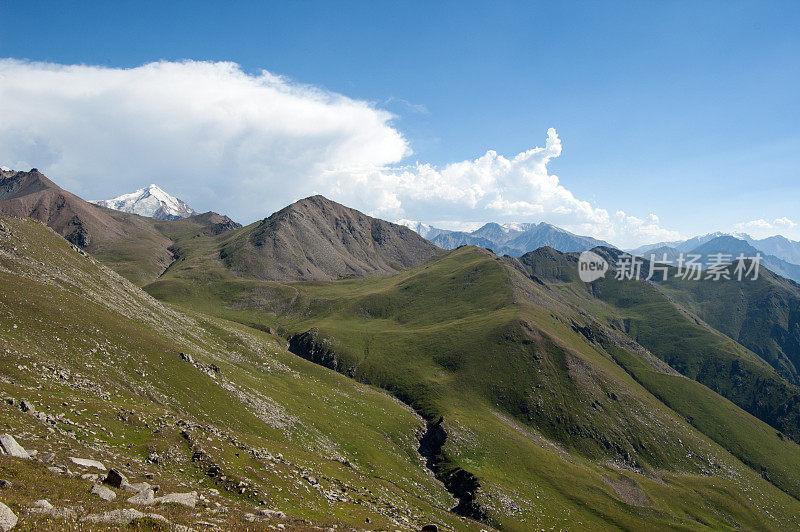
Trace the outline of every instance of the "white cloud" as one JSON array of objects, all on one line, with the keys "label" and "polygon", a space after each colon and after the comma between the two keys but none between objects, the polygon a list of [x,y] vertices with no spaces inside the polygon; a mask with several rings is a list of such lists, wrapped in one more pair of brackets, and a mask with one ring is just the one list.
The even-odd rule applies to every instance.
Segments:
[{"label": "white cloud", "polygon": [[257,219],[286,203],[325,186],[318,180],[325,170],[342,167],[392,164],[411,152],[406,139],[391,124],[392,115],[368,103],[295,83],[265,71],[250,76],[233,63],[183,62],[159,62],[128,69],[76,65],[68,66],[0,59],[0,162],[16,168],[38,167],[63,186],[84,195],[111,197],[152,182],[196,205],[225,211],[239,219]]},{"label": "white cloud", "polygon": [[392,122],[394,115],[372,104],[297,83],[265,71],[249,75],[234,63],[184,62],[159,62],[128,69],[26,62],[8,59],[0,62],[0,163],[25,170],[35,165],[61,185],[89,199],[113,197],[153,182],[200,210],[213,209],[245,222],[261,218],[299,197],[319,193],[383,218],[439,219],[444,226],[465,227],[488,221],[547,221],[579,233],[592,235],[622,246],[679,238],[676,232],[663,229],[653,214],[642,219],[620,212],[613,214],[576,197],[547,168],[551,160],[561,155],[561,141],[554,129],[548,130],[545,145],[508,157],[491,150],[479,157],[438,168],[425,163],[399,165],[412,152],[408,142]]},{"label": "white cloud", "polygon": [[764,219],[758,219],[736,224],[734,228],[738,231],[745,232],[756,238],[763,238],[777,234],[781,234],[790,238],[800,238],[800,231],[797,231],[798,224],[787,217],[779,217],[770,222]]},{"label": "white cloud", "polygon": [[371,214],[392,219],[400,218],[430,220],[434,216],[441,221],[431,224],[439,227],[474,226],[473,220],[506,222],[517,221],[547,221],[575,232],[601,238],[621,246],[631,246],[654,241],[679,239],[681,234],[661,227],[657,216],[651,214],[642,220],[619,211],[613,217],[605,210],[577,198],[562,184],[557,176],[549,174],[547,166],[550,161],[561,154],[561,140],[553,128],[547,131],[546,146],[530,149],[508,159],[492,150],[473,160],[452,163],[440,169],[422,163],[400,168],[387,167],[337,170],[326,173],[334,185],[335,196],[350,204],[369,204]]}]

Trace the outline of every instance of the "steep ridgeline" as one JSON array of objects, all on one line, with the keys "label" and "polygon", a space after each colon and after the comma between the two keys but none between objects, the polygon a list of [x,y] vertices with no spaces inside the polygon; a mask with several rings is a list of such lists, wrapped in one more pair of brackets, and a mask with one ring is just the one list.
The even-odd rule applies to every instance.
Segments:
[{"label": "steep ridgeline", "polygon": [[11,216],[34,218],[48,225],[75,245],[82,247],[94,247],[101,243],[116,239],[121,239],[139,236],[142,231],[147,231],[147,222],[137,223],[133,220],[115,216],[106,210],[99,208],[60,188],[37,170],[33,169],[28,172],[2,171],[0,182],[0,213]]},{"label": "steep ridgeline", "polygon": [[214,213],[207,213],[172,222],[153,219],[101,207],[86,201],[59,187],[35,169],[28,172],[2,171],[0,175],[0,214],[18,217],[28,217],[41,221],[74,244],[84,249],[130,280],[138,284],[145,284],[153,281],[173,262],[172,248],[181,237],[192,238],[212,232],[234,229],[241,226],[228,218]]},{"label": "steep ridgeline", "polygon": [[225,241],[221,249],[220,256],[226,267],[239,276],[252,279],[285,281],[304,280],[330,280],[392,273],[424,263],[439,252],[437,248],[408,228],[370,217],[320,196],[314,196],[296,202],[265,219],[241,229]]}]

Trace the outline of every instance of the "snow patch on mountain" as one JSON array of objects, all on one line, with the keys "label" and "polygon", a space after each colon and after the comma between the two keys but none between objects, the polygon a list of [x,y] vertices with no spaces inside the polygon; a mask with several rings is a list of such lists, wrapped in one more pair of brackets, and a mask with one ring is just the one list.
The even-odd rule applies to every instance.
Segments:
[{"label": "snow patch on mountain", "polygon": [[107,200],[91,201],[93,203],[107,208],[162,220],[175,220],[199,214],[181,200],[167,193],[154,183],[145,188]]}]

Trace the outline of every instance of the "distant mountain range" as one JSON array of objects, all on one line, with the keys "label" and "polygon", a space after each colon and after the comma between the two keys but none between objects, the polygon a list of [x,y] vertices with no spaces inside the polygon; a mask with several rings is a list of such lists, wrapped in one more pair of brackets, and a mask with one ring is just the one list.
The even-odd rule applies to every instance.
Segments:
[{"label": "distant mountain range", "polygon": [[161,220],[176,220],[194,216],[198,213],[181,200],[167,193],[155,184],[147,186],[132,193],[125,194],[108,200],[97,200],[91,202],[97,205],[123,212],[131,213]]},{"label": "distant mountain range", "polygon": [[472,245],[489,249],[499,255],[507,255],[518,257],[536,249],[547,246],[562,252],[580,252],[600,246],[612,247],[610,243],[590,237],[578,235],[544,222],[538,223],[512,223],[506,224],[488,223],[473,232],[453,231],[436,228],[420,222],[407,220],[399,220],[395,222],[408,227],[443,249],[450,250],[465,245]]},{"label": "distant mountain range", "polygon": [[721,255],[735,259],[740,256],[750,257],[761,256],[761,265],[786,278],[800,282],[800,242],[792,241],[782,236],[776,236],[758,240],[744,234],[730,234],[717,232],[681,241],[652,244],[631,250],[632,254],[641,256],[659,262],[675,263],[681,255],[700,255],[699,262],[706,264],[715,256]]}]

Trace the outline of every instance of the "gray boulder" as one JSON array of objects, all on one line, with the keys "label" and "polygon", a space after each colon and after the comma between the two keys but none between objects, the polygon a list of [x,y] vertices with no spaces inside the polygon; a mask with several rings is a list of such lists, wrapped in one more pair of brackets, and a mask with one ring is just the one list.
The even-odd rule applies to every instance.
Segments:
[{"label": "gray boulder", "polygon": [[70,460],[75,464],[82,467],[87,468],[94,468],[105,472],[106,468],[105,465],[98,461],[90,459],[85,459],[73,457],[70,457]]},{"label": "gray boulder", "polygon": [[15,527],[18,521],[17,516],[13,513],[9,507],[4,504],[5,503],[0,502],[0,532],[5,532]]},{"label": "gray boulder", "polygon": [[33,514],[46,515],[52,517],[62,519],[76,519],[79,513],[73,508],[62,507],[64,508],[55,507],[48,501],[43,499],[35,502],[33,507],[28,509],[26,513]]},{"label": "gray boulder", "polygon": [[13,457],[25,459],[30,459],[31,457],[29,453],[20,445],[16,441],[10,434],[0,434],[0,447],[2,447],[5,453]]},{"label": "gray boulder", "polygon": [[116,498],[116,494],[112,490],[106,486],[102,484],[94,484],[91,489],[90,492],[96,495],[102,499],[108,501],[110,501]]},{"label": "gray boulder", "polygon": [[126,483],[122,485],[122,489],[129,492],[137,494],[143,491],[150,490],[154,492],[158,491],[159,487],[157,486],[152,486],[146,482],[142,482],[138,483]]},{"label": "gray boulder", "polygon": [[148,488],[141,491],[126,500],[129,503],[139,505],[149,505],[154,503],[155,499],[153,489]]},{"label": "gray boulder", "polygon": [[174,493],[165,495],[161,497],[155,498],[153,502],[157,504],[162,504],[169,503],[180,504],[188,507],[195,508],[197,501],[197,491],[193,491],[188,493]]}]

